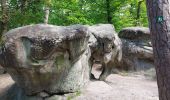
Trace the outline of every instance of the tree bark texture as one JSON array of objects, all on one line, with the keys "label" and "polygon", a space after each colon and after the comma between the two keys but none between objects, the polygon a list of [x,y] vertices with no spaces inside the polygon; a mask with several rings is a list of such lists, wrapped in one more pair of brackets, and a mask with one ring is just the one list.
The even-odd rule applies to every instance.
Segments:
[{"label": "tree bark texture", "polygon": [[147,7],[148,11],[148,17],[149,21],[150,29],[152,36],[152,44],[153,46],[155,63],[156,67],[157,79],[159,94],[159,99],[162,100],[170,100],[170,9],[169,0],[146,0]]},{"label": "tree bark texture", "polygon": [[8,9],[7,0],[0,0],[2,12],[1,26],[1,30],[0,35],[1,37],[3,33],[7,32],[8,28],[8,20],[9,22],[8,13]]}]

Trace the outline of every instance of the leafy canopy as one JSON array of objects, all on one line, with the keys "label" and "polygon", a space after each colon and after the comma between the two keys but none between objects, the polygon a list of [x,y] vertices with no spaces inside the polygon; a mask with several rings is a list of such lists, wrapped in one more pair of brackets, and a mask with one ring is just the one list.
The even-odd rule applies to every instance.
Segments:
[{"label": "leafy canopy", "polygon": [[[49,8],[50,6],[49,24],[60,25],[81,24],[89,24],[89,25],[101,23],[108,23],[107,20],[107,3],[106,5],[107,0],[8,0],[9,5],[9,18],[10,16],[9,23],[9,29],[30,24],[43,23],[44,15],[44,7],[48,6]],[[138,4],[139,0],[110,0],[110,11],[112,18],[112,22],[114,25],[117,31],[118,31],[124,27],[135,26],[137,22],[139,26],[148,26],[146,10],[145,3],[141,3],[140,8],[140,18],[136,20]],[[2,12],[0,9],[0,18],[2,18]]]}]

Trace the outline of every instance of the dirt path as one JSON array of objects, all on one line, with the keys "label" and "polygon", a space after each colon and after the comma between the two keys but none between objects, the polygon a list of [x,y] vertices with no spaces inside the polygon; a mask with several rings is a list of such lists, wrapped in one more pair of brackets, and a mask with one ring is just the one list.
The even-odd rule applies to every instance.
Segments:
[{"label": "dirt path", "polygon": [[13,83],[14,85],[14,82],[8,74],[2,74],[4,75],[0,75],[0,97],[2,93],[3,95],[3,91],[4,93],[8,88],[9,90],[9,88]]},{"label": "dirt path", "polygon": [[115,74],[111,74],[107,79],[107,82],[98,81],[90,82],[89,86],[85,89],[85,93],[84,91],[80,96],[75,99],[79,100],[158,100],[158,96],[157,87],[156,81],[147,80],[142,76],[123,76]]},{"label": "dirt path", "polygon": [[[90,82],[88,86],[85,88],[84,92],[80,93],[80,95],[72,99],[75,100],[158,100],[158,96],[157,87],[156,81],[147,80],[144,76],[140,75],[134,76],[122,76],[117,74],[113,74],[108,77],[106,82],[100,81],[94,81]],[[10,86],[14,83],[10,77],[10,76],[6,74],[7,75],[1,75],[0,78],[0,93],[1,93],[6,90]]]}]

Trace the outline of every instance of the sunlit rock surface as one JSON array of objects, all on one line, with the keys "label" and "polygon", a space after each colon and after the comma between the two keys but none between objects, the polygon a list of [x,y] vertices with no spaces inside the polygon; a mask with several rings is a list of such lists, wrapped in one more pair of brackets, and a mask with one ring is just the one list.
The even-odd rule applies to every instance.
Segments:
[{"label": "sunlit rock surface", "polygon": [[8,32],[4,35],[4,43],[0,55],[0,63],[7,71],[12,77],[15,82],[16,82],[17,86],[22,88],[24,92],[28,95],[33,95],[41,92],[45,92],[49,94],[60,93],[66,93],[78,91],[89,81],[89,67],[88,62],[91,54],[88,45],[89,34],[87,28],[81,25],[76,25],[64,27],[65,26],[56,26],[39,24],[37,25],[33,25],[17,28],[12,30]]},{"label": "sunlit rock surface", "polygon": [[130,27],[122,29],[119,33],[119,37],[121,38],[122,42],[123,46],[122,44],[123,55],[121,63],[118,65],[120,69],[121,68],[128,70],[146,70],[154,67],[153,54],[153,49],[152,49],[150,33],[149,29],[144,27]]},{"label": "sunlit rock surface", "polygon": [[102,68],[103,69],[99,78],[101,80],[105,80],[107,76],[111,74],[114,69],[129,70],[143,70],[153,68],[153,55],[150,37],[149,29],[145,28],[137,27],[133,27],[122,29],[119,34],[120,38],[116,32],[113,25],[109,24],[100,24],[91,26],[83,25],[61,26],[46,25],[42,24],[35,25],[31,25],[18,28],[12,30],[8,32],[4,35],[3,44],[0,50],[0,64],[11,76],[16,83],[8,90],[4,96],[0,97],[4,100],[51,100],[51,98],[62,98],[61,95],[65,95],[68,93],[75,93],[81,91],[85,85],[89,82],[90,78],[94,78],[91,72],[92,66],[97,63],[100,63]]}]

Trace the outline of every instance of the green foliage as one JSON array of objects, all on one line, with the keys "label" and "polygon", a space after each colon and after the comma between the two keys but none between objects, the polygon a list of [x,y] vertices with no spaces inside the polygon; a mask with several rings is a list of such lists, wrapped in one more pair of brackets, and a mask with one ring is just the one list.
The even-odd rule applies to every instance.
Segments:
[{"label": "green foliage", "polygon": [[138,3],[139,0],[128,0],[126,1],[122,0],[120,3],[116,2],[118,3],[116,9],[113,14],[113,22],[117,30],[120,30],[125,27],[136,26],[137,26],[136,23],[139,23],[139,26],[143,26],[148,27],[147,13],[146,8],[145,2],[142,2],[141,6],[140,15],[140,16],[139,20],[136,19],[137,15],[137,11]]},{"label": "green foliage", "polygon": [[[60,25],[81,24],[89,24],[89,25],[101,23],[108,23],[107,20],[107,13],[106,0],[9,0],[9,18],[10,16],[9,23],[9,29],[30,24],[32,24],[43,23],[44,15],[44,7],[48,6],[49,8],[50,6],[49,24]],[[145,1],[144,3],[143,1],[141,5],[140,17],[138,20],[136,19],[137,13],[137,9],[139,0],[110,0],[110,10],[112,18],[112,21],[115,26],[116,30],[118,31],[123,28],[126,27],[132,26],[136,26],[136,23],[140,23],[137,25],[144,26],[148,26]],[[0,19],[2,16],[2,12],[0,9]],[[24,3],[21,1],[25,1]]]},{"label": "green foliage", "polygon": [[39,2],[35,0],[30,0],[26,2],[23,8],[19,7],[21,6],[19,2],[18,4],[18,0],[11,0],[9,5],[10,5],[9,9],[10,13],[9,26],[10,29],[13,28],[26,25],[31,24],[42,23],[43,21],[43,2]]},{"label": "green foliage", "polygon": [[80,90],[79,92],[78,90],[76,93],[68,95],[67,98],[67,100],[74,100],[74,98],[80,96],[81,94]]}]

